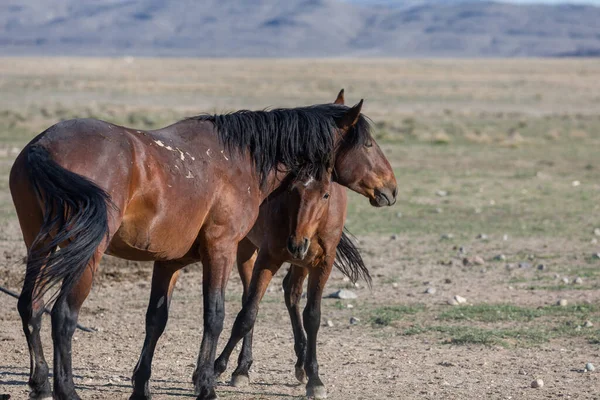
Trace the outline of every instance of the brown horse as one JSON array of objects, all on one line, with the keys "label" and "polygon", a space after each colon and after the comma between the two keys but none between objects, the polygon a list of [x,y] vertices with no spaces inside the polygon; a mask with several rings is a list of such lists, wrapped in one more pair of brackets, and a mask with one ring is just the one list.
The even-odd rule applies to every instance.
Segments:
[{"label": "brown horse", "polygon": [[91,288],[93,277],[103,253],[131,260],[155,260],[150,301],[146,318],[146,336],[143,350],[133,376],[134,391],[132,398],[148,399],[152,356],[157,340],[165,327],[172,290],[181,267],[201,260],[203,267],[204,328],[194,381],[199,399],[216,399],[214,388],[214,363],[217,340],[222,330],[224,314],[224,291],[239,243],[253,227],[262,201],[280,185],[283,177],[289,173],[313,175],[320,180],[332,162],[338,182],[368,197],[372,205],[383,206],[395,203],[397,188],[391,167],[371,137],[366,119],[360,114],[362,102],[352,108],[330,104],[290,109],[197,116],[156,131],[141,131],[91,119],[80,119],[61,122],[44,131],[29,143],[17,158],[10,172],[10,188],[28,252],[26,276],[18,306],[30,353],[30,384],[33,398],[45,398],[52,394],[40,337],[41,319],[44,307],[42,297],[52,286],[61,283],[51,314],[54,351],[54,399],[78,399],[73,382],[71,362],[71,342],[79,311]]},{"label": "brown horse", "polygon": [[[324,178],[320,180],[310,178],[301,185],[292,185],[289,191],[277,194],[261,205],[259,217],[248,235],[238,246],[237,266],[244,286],[243,308],[235,322],[229,342],[215,364],[215,371],[218,375],[225,371],[231,352],[243,336],[244,340],[237,367],[232,376],[232,384],[239,387],[249,383],[248,373],[252,362],[252,330],[258,310],[259,303],[272,277],[285,261],[292,264],[283,282],[286,303],[292,324],[297,358],[295,369],[297,380],[306,384],[306,393],[309,397],[326,398],[326,390],[319,377],[316,353],[316,342],[320,321],[320,306],[323,290],[334,265],[355,282],[360,276],[370,284],[370,276],[359,253],[350,239],[343,230],[346,217],[347,196],[345,188]],[[304,324],[309,339],[305,336],[299,306],[304,280],[308,274],[309,279],[306,307],[304,313]],[[343,104],[343,90],[334,103]],[[317,199],[329,199],[320,204]]]}]

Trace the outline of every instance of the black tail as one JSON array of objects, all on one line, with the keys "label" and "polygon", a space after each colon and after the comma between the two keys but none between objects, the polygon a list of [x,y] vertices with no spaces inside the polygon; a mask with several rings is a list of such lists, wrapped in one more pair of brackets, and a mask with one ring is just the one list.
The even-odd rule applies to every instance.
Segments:
[{"label": "black tail", "polygon": [[361,277],[371,287],[372,280],[368,270],[357,248],[349,237],[351,234],[345,227],[336,250],[336,259],[334,262],[334,266],[346,276],[355,284]]},{"label": "black tail", "polygon": [[[45,148],[39,145],[33,145],[28,149],[27,158],[28,177],[35,189],[36,193],[44,207],[44,217],[43,224],[28,253],[26,277],[26,284],[36,285],[34,295],[37,299],[42,296],[51,288],[62,281],[62,285],[56,299],[60,299],[68,294],[81,277],[101,242],[108,237],[108,208],[112,203],[108,194],[88,179],[65,169],[55,162]],[[59,245],[64,246],[57,250]]]}]

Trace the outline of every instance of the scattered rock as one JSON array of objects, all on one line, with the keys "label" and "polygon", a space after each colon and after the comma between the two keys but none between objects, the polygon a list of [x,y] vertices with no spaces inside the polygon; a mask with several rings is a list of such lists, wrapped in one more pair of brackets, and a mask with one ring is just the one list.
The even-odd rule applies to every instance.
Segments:
[{"label": "scattered rock", "polygon": [[334,326],[333,322],[329,319],[327,319],[326,324],[328,327],[332,327]]},{"label": "scattered rock", "polygon": [[357,325],[360,321],[360,319],[355,317],[351,317],[349,321],[350,324],[353,325]]},{"label": "scattered rock", "polygon": [[592,256],[592,258],[596,259],[600,259],[600,253],[594,253]]},{"label": "scattered rock", "polygon": [[526,262],[522,262],[518,264],[519,268],[523,269],[527,269],[531,268],[531,264]]},{"label": "scattered rock", "polygon": [[554,279],[559,279],[560,277],[560,275],[558,274],[554,274]]},{"label": "scattered rock", "polygon": [[595,228],[593,232],[595,236],[600,236],[600,228]]},{"label": "scattered rock", "polygon": [[512,270],[516,268],[517,266],[517,264],[511,263],[507,263],[505,266],[506,269],[508,270]]},{"label": "scattered rock", "polygon": [[459,303],[454,299],[449,299],[447,302],[447,304],[454,306],[458,305]]},{"label": "scattered rock", "polygon": [[432,295],[436,293],[436,288],[432,287],[430,287],[426,289],[425,293],[428,294],[432,294]]},{"label": "scattered rock", "polygon": [[329,298],[346,299],[355,299],[358,297],[357,294],[349,290],[343,289],[341,289],[337,291],[328,295],[327,297]]},{"label": "scattered rock", "polygon": [[537,379],[533,381],[532,380],[531,387],[534,388],[542,388],[544,385],[544,383],[542,379]]},{"label": "scattered rock", "polygon": [[466,254],[467,252],[466,248],[465,248],[462,246],[461,245],[458,249],[459,253],[462,254]]},{"label": "scattered rock", "polygon": [[586,371],[591,372],[595,371],[595,368],[593,364],[588,362],[587,364],[586,362],[585,369]]},{"label": "scattered rock", "polygon": [[524,369],[520,369],[518,372],[519,375],[527,375],[527,373]]},{"label": "scattered rock", "polygon": [[562,281],[564,284],[568,284],[569,282],[569,278],[565,277],[564,278],[563,276]]},{"label": "scattered rock", "polygon": [[514,287],[512,286],[508,286],[509,291],[510,290],[514,290]]},{"label": "scattered rock", "polygon": [[447,277],[444,281],[445,284],[451,284],[452,282],[452,280],[448,278]]},{"label": "scattered rock", "polygon": [[435,212],[438,214],[439,214],[443,213],[443,209],[441,208],[436,208]]},{"label": "scattered rock", "polygon": [[398,239],[398,235],[394,234],[390,236],[391,241],[392,240],[396,240]]},{"label": "scattered rock", "polygon": [[478,234],[476,238],[482,240],[486,240],[488,239],[488,235],[486,234],[480,233],[482,234]]},{"label": "scattered rock", "polygon": [[437,192],[436,190],[436,195],[440,197],[446,197],[448,194],[448,192],[443,190],[438,190]]},{"label": "scattered rock", "polygon": [[509,238],[507,234],[504,234],[503,237],[503,241],[508,241],[508,237]]},{"label": "scattered rock", "polygon": [[455,295],[453,299],[459,304],[463,304],[467,302],[467,299],[461,296],[457,295]]},{"label": "scattered rock", "polygon": [[398,283],[394,282],[393,284],[392,282],[392,287],[394,288],[398,288],[399,287]]},{"label": "scattered rock", "polygon": [[580,277],[578,277],[574,279],[573,283],[576,284],[583,284],[583,279]]},{"label": "scattered rock", "polygon": [[581,185],[581,182],[577,180],[574,180],[572,183],[573,188],[574,187],[577,187]]},{"label": "scattered rock", "polygon": [[484,259],[482,257],[478,256],[474,256],[472,260],[473,264],[478,265],[484,265],[485,263]]},{"label": "scattered rock", "polygon": [[594,326],[592,322],[588,320],[586,321],[585,322],[583,326],[586,328],[590,328]]},{"label": "scattered rock", "polygon": [[441,237],[442,240],[449,240],[454,238],[454,235],[450,233],[445,233],[447,234],[442,234]]},{"label": "scattered rock", "polygon": [[561,299],[557,301],[556,305],[559,306],[564,307],[568,305],[568,301],[565,299]]},{"label": "scattered rock", "polygon": [[396,215],[397,218],[400,218],[404,215],[400,212],[397,212]]},{"label": "scattered rock", "polygon": [[596,244],[598,243],[598,239],[594,238],[593,237],[590,241],[591,244]]},{"label": "scattered rock", "polygon": [[547,266],[544,264],[539,264],[537,267],[538,270],[542,271],[547,270]]},{"label": "scattered rock", "polygon": [[499,254],[494,257],[494,260],[499,261],[506,261],[506,256],[503,254]]}]

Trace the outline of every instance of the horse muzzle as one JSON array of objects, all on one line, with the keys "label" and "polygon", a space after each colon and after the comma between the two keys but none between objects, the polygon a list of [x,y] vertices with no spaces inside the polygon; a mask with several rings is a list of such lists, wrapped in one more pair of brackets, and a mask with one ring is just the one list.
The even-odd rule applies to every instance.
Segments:
[{"label": "horse muzzle", "polygon": [[309,239],[305,237],[298,241],[295,236],[291,235],[288,239],[287,244],[287,249],[291,256],[295,259],[301,260],[305,258],[308,252],[309,247],[310,243]]},{"label": "horse muzzle", "polygon": [[396,185],[392,188],[384,187],[374,190],[374,197],[370,199],[370,204],[376,207],[391,206],[395,204],[398,190]]}]

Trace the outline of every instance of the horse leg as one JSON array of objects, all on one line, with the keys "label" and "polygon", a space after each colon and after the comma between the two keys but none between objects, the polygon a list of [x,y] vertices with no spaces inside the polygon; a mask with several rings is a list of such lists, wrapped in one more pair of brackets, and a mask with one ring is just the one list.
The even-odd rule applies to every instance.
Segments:
[{"label": "horse leg", "polygon": [[[237,258],[238,269],[243,286],[243,291],[242,306],[247,299],[254,266],[257,256],[257,250],[255,246],[246,239],[241,242],[238,247]],[[253,329],[244,336],[241,352],[238,358],[237,367],[232,375],[231,385],[235,387],[243,387],[249,385],[249,370],[253,362],[252,351],[252,347]],[[216,366],[215,367],[217,375],[222,373],[221,369],[227,365]]]},{"label": "horse leg", "polygon": [[237,343],[252,330],[255,322],[258,310],[259,304],[273,276],[281,266],[282,262],[274,262],[266,252],[262,250],[258,255],[247,298],[242,309],[238,315],[233,326],[231,336],[226,345],[223,351],[215,363],[219,368],[223,365],[227,365],[228,360]]},{"label": "horse leg", "polygon": [[154,353],[157,342],[164,331],[168,318],[169,306],[174,288],[181,269],[185,264],[174,262],[166,262],[156,261],[154,265],[150,298],[146,316],[146,332],[143,347],[137,364],[134,370],[132,378],[133,390],[130,400],[134,400],[151,399],[149,380],[151,375],[151,366]]},{"label": "horse leg", "polygon": [[28,383],[31,389],[30,399],[52,399],[52,389],[48,378],[49,368],[44,356],[42,343],[40,336],[41,324],[44,311],[44,302],[42,298],[35,299],[34,292],[34,283],[38,278],[33,274],[27,273],[25,279],[22,292],[18,301],[18,310],[22,321],[23,329],[27,341],[30,357],[30,373]]},{"label": "horse leg", "polygon": [[300,383],[306,383],[306,374],[304,370],[304,363],[306,355],[307,340],[304,331],[299,305],[303,290],[303,283],[308,273],[308,269],[297,266],[291,265],[290,269],[283,282],[285,301],[291,321],[294,337],[294,349],[297,357],[297,361],[295,367],[295,376]]},{"label": "horse leg", "polygon": [[204,315],[204,331],[196,369],[193,375],[193,379],[198,400],[216,399],[214,366],[218,339],[222,331],[225,311],[224,300],[224,294],[228,277],[235,259],[238,240],[230,240],[217,243],[208,243],[201,255],[203,268],[203,293]]},{"label": "horse leg", "polygon": [[51,311],[52,335],[54,347],[54,360],[53,364],[54,380],[54,398],[58,400],[69,400],[80,399],[75,390],[73,379],[72,366],[72,337],[76,328],[79,311],[83,303],[87,297],[91,289],[93,281],[93,276],[99,264],[102,252],[98,249],[77,283],[67,295],[58,297]]},{"label": "horse leg", "polygon": [[318,371],[317,352],[317,334],[320,326],[321,314],[321,299],[324,288],[332,269],[333,262],[333,258],[328,258],[310,271],[309,276],[307,295],[307,304],[303,313],[304,324],[307,334],[307,351],[305,363],[305,370],[308,377],[308,382],[306,388],[306,393],[307,397],[313,397],[317,399],[323,399],[327,397],[326,389],[319,377]]}]

